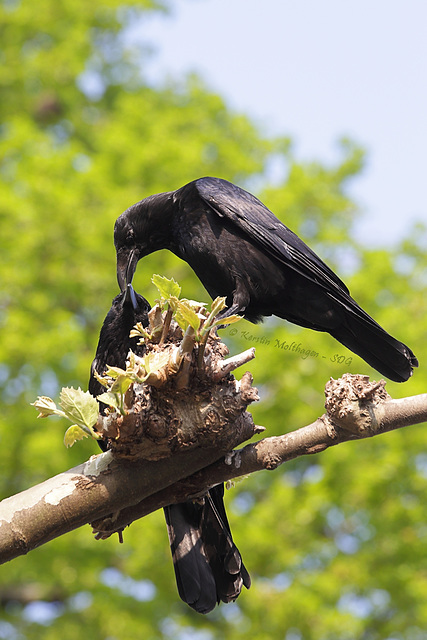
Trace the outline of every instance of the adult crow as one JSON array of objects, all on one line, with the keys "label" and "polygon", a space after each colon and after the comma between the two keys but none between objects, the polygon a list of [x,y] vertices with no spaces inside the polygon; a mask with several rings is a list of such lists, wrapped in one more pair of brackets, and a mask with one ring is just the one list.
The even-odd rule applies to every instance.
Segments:
[{"label": "adult crow", "polygon": [[[211,488],[204,497],[197,502],[190,501],[168,506],[164,509],[179,595],[188,604],[200,613],[209,613],[219,601],[229,602],[236,600],[244,584],[249,589],[250,578],[238,550],[233,541],[223,501],[224,488],[222,484]],[[130,284],[115,298],[102,326],[95,357],[92,363],[89,384],[89,392],[96,397],[106,390],[95,377],[94,372],[103,373],[108,365],[124,368],[129,349],[140,356],[144,355],[145,345],[137,345],[137,338],[129,338],[130,331],[137,322],[148,325],[148,313],[150,306],[145,298],[135,292]],[[105,451],[107,447],[107,441],[100,441],[99,446]],[[100,413],[105,413],[106,405],[100,403]]]},{"label": "adult crow", "polygon": [[418,366],[417,359],[409,348],[389,335],[350,297],[347,287],[329,267],[294,233],[276,218],[263,203],[250,193],[223,179],[204,177],[189,183],[178,190],[150,196],[130,207],[116,221],[114,235],[117,257],[117,274],[119,285],[123,290],[131,281],[139,259],[157,250],[167,248],[190,265],[212,297],[225,296],[228,308],[225,314],[239,313],[252,322],[260,321],[263,316],[275,315],[301,326],[327,332],[385,376],[400,383],[412,376],[412,368]]}]

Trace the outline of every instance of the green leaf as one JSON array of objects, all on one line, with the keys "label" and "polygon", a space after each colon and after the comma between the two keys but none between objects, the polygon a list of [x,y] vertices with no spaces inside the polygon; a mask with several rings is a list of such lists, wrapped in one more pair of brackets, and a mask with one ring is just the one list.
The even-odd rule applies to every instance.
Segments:
[{"label": "green leaf", "polygon": [[111,366],[113,367],[108,367],[106,371],[106,375],[114,379],[118,378],[120,376],[126,375],[126,371],[121,368]]},{"label": "green leaf", "polygon": [[127,391],[130,386],[134,381],[134,377],[130,377],[125,374],[118,376],[111,387],[110,391],[114,393],[123,394]]},{"label": "green leaf", "polygon": [[60,397],[60,404],[65,414],[71,421],[76,422],[79,426],[91,429],[97,421],[99,412],[98,401],[88,392],[83,392],[80,388],[76,389],[67,387],[61,390]]},{"label": "green leaf", "polygon": [[74,424],[66,430],[64,437],[64,443],[67,448],[73,446],[75,442],[84,438],[88,437],[88,433],[83,430],[79,425]]},{"label": "green leaf", "polygon": [[151,353],[143,358],[143,364],[147,374],[147,376],[152,373],[159,371],[160,369],[168,364],[170,355],[167,351],[165,351],[158,353]]},{"label": "green leaf", "polygon": [[170,296],[167,301],[169,305],[169,308],[175,313],[178,307],[180,302],[178,297],[176,296]]},{"label": "green leaf", "polygon": [[193,308],[183,301],[179,301],[179,304],[175,314],[175,318],[181,328],[185,331],[189,324],[194,330],[196,334],[200,326],[201,318],[196,312]]},{"label": "green leaf", "polygon": [[224,297],[218,297],[212,302],[210,316],[214,317],[219,313],[226,307],[226,298]]},{"label": "green leaf", "polygon": [[141,322],[138,322],[132,329],[129,334],[131,338],[134,337],[145,338],[150,339],[151,335],[143,326]]},{"label": "green leaf", "polygon": [[201,302],[185,298],[183,298],[179,301],[185,304],[194,310],[194,311],[198,312],[205,309],[207,305],[205,302]]},{"label": "green leaf", "polygon": [[126,372],[131,371],[135,371],[137,367],[136,362],[136,357],[135,353],[131,350],[129,352],[129,362],[127,367]]},{"label": "green leaf", "polygon": [[58,410],[54,401],[50,397],[42,396],[38,396],[38,398],[35,402],[30,404],[36,408],[39,412],[38,418],[48,417],[50,415],[64,415],[62,411]]},{"label": "green leaf", "polygon": [[108,387],[108,380],[106,380],[106,378],[102,376],[95,370],[94,371],[94,376],[96,379],[102,386],[107,387]]},{"label": "green leaf", "polygon": [[171,279],[166,278],[166,277],[154,274],[151,280],[158,289],[160,294],[163,298],[167,300],[173,296],[179,298],[181,292],[181,288],[177,282],[173,278]]},{"label": "green leaf", "polygon": [[242,318],[244,317],[237,315],[232,315],[230,316],[218,319],[213,322],[212,327],[214,326],[221,325],[229,325],[237,322],[244,319]]},{"label": "green leaf", "polygon": [[97,396],[97,400],[115,409],[120,409],[121,405],[120,402],[120,398],[116,394],[109,391],[108,391]]}]

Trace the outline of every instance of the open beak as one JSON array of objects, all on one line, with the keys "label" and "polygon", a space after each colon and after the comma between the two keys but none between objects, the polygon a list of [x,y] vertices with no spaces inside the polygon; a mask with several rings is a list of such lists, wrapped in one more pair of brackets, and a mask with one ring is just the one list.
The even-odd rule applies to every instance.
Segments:
[{"label": "open beak", "polygon": [[117,278],[119,286],[122,292],[126,289],[127,285],[131,284],[139,257],[139,253],[137,249],[133,249],[129,252],[119,252],[117,255]]},{"label": "open beak", "polygon": [[137,301],[135,292],[131,283],[128,283],[126,287],[124,299],[123,300],[123,304],[127,304],[131,303],[134,310],[137,310]]}]

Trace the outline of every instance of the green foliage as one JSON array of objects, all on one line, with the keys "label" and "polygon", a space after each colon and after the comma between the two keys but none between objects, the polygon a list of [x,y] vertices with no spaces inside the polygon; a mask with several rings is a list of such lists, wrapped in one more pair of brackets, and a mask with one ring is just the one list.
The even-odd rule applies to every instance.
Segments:
[{"label": "green foliage", "polygon": [[[182,289],[173,278],[169,279],[163,276],[154,275],[152,279],[153,284],[157,287],[161,295],[161,299],[156,301],[158,303],[161,310],[170,309],[173,317],[185,334],[190,328],[196,342],[206,341],[208,335],[211,330],[217,327],[233,324],[241,320],[241,316],[235,315],[231,315],[224,318],[217,317],[226,307],[226,301],[225,297],[218,297],[212,302],[210,312],[206,313],[204,307],[208,305],[192,300],[184,299],[178,299]],[[139,333],[145,338],[147,334],[146,330],[141,326],[130,334],[135,337]]]},{"label": "green foliage", "polygon": [[98,415],[98,405],[96,401],[89,392],[83,392],[80,388],[76,390],[73,388],[62,388],[60,395],[60,404],[66,416],[72,421],[74,421],[82,427],[89,429],[96,423]]},{"label": "green foliage", "polygon": [[154,274],[151,280],[158,290],[164,303],[160,305],[163,307],[165,303],[172,298],[175,299],[179,298],[181,292],[181,288],[177,282],[172,278],[169,279],[163,276],[158,275]]},{"label": "green foliage", "polygon": [[76,423],[67,429],[64,439],[64,442],[67,447],[73,446],[74,442],[88,436],[98,440],[99,436],[93,428],[97,422],[98,414],[98,403],[89,392],[84,392],[79,388],[77,389],[66,387],[61,390],[59,403],[63,410],[57,409],[55,402],[50,398],[45,396],[41,396],[32,404],[39,412],[38,418],[47,417],[53,415],[57,415]]},{"label": "green foliage", "polygon": [[66,447],[70,447],[74,445],[76,441],[82,440],[84,438],[88,436],[88,434],[83,428],[76,424],[74,424],[66,430],[64,437],[64,443]]},{"label": "green foliage", "polygon": [[[77,464],[95,452],[93,441],[86,440],[77,448],[65,450],[53,421],[36,422],[30,403],[39,393],[56,397],[62,386],[86,386],[101,323],[117,290],[112,228],[118,214],[148,194],[174,189],[201,175],[216,175],[244,185],[260,184],[270,154],[281,155],[290,170],[284,185],[267,185],[259,195],[282,220],[311,244],[337,271],[351,252],[353,269],[346,279],[355,298],[392,334],[411,345],[422,367],[406,385],[388,384],[388,391],[395,397],[425,392],[427,232],[421,225],[392,250],[365,250],[351,238],[351,226],[358,209],[347,195],[347,184],[363,167],[363,151],[348,141],[342,142],[342,160],[334,166],[298,162],[288,141],[266,139],[246,117],[234,113],[196,77],[154,88],[144,83],[144,50],[130,49],[122,35],[126,26],[148,11],[164,10],[165,4],[148,0],[129,0],[124,8],[118,0],[11,2],[0,3],[1,83],[0,120],[0,295],[1,495],[7,496]],[[226,497],[233,534],[254,582],[234,605],[222,606],[207,617],[197,616],[178,599],[162,514],[156,513],[126,530],[123,546],[113,540],[95,542],[85,527],[1,567],[1,634],[11,637],[74,640],[84,632],[92,638],[225,638],[329,640],[351,638],[412,640],[423,636],[426,628],[427,566],[425,561],[427,466],[422,425],[360,443],[348,443],[318,456],[297,460],[271,474],[265,472],[240,483]],[[322,411],[324,382],[345,372],[377,374],[329,337],[271,320],[257,327],[245,322],[222,330],[232,352],[255,345],[258,354],[251,366],[262,400],[253,410],[256,422],[267,426],[267,435],[291,430],[314,420]],[[151,300],[157,295],[149,280],[153,272],[174,276],[191,299],[204,299],[207,295],[186,264],[167,252],[159,252],[139,262],[134,287]],[[33,621],[24,584],[32,589],[31,599],[51,603],[51,616],[45,626]]]}]

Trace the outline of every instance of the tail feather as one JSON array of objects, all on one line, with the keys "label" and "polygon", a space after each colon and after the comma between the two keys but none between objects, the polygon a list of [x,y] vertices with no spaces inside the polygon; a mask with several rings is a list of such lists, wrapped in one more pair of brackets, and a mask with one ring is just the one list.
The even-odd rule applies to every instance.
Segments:
[{"label": "tail feather", "polygon": [[291,291],[279,301],[275,300],[274,314],[298,325],[319,331],[327,332],[344,345],[363,359],[383,375],[397,382],[405,382],[412,374],[413,368],[418,366],[417,358],[407,346],[390,335],[367,313],[359,305],[350,295],[345,285],[330,287],[321,282],[311,282],[305,278],[294,278],[288,283]]},{"label": "tail feather", "polygon": [[366,314],[358,315],[348,313],[340,326],[333,330],[329,330],[330,334],[345,346],[358,355],[381,374],[394,381],[401,382],[407,381],[411,377],[414,367],[418,367],[418,360],[410,349],[404,344],[391,336]]},{"label": "tail feather", "polygon": [[185,503],[171,505],[164,508],[178,589],[181,599],[200,613],[209,613],[219,601],[228,602],[234,601],[240,593],[243,585],[250,588],[250,577],[242,561],[241,555],[233,541],[223,502],[224,486],[220,485],[208,491],[202,503],[189,501]]},{"label": "tail feather", "polygon": [[240,593],[243,585],[249,589],[251,582],[250,577],[244,565],[239,551],[233,541],[223,501],[224,487],[222,483],[210,490],[205,498],[205,507],[202,514],[201,527],[205,549],[216,581],[218,600],[225,602],[234,601]]},{"label": "tail feather", "polygon": [[204,550],[198,524],[199,516],[193,502],[171,505],[164,508],[176,579],[179,595],[183,601],[200,613],[207,613],[213,609],[217,603],[217,595],[215,581]]}]

